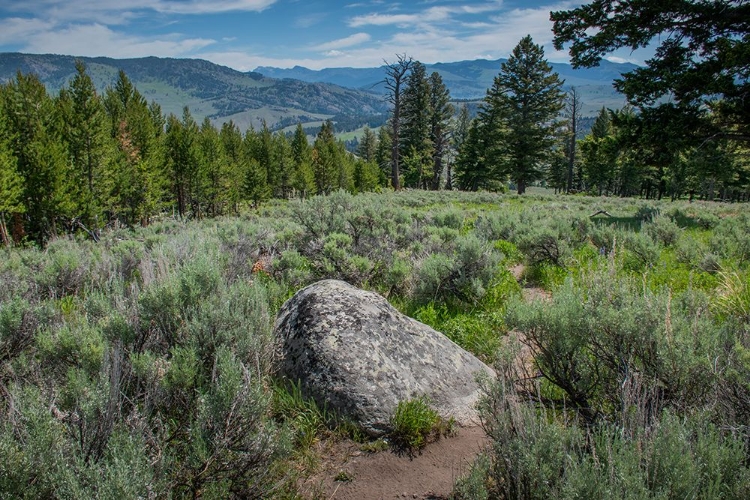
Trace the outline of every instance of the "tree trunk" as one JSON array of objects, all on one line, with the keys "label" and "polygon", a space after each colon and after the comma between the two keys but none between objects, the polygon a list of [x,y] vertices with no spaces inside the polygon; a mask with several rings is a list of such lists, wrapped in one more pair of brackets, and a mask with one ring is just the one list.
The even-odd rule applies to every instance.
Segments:
[{"label": "tree trunk", "polygon": [[5,219],[5,215],[4,212],[0,212],[0,239],[3,245],[7,247],[11,247],[11,242],[7,231],[7,227]]}]

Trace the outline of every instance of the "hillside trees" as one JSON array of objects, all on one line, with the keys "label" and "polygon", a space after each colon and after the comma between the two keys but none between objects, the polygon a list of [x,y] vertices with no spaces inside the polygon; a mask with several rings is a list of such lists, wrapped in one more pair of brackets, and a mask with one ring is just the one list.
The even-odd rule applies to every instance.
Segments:
[{"label": "hillside trees", "polygon": [[245,201],[254,206],[273,196],[284,198],[330,192],[337,189],[370,191],[384,182],[377,165],[383,160],[383,148],[391,148],[387,127],[382,128],[378,139],[370,130],[365,160],[356,161],[335,138],[332,121],[325,124],[313,149],[300,123],[291,139],[264,126],[258,131],[250,129],[244,135],[234,122],[224,123],[219,131],[207,117],[199,125],[186,106],[181,116],[165,116],[158,104],[148,102],[122,70],[100,97],[84,64],[77,62],[70,82],[55,96],[49,95],[38,77],[19,73],[13,80],[0,85],[0,245],[27,240],[42,244],[60,232],[79,232],[98,240],[100,229],[108,225],[148,225],[152,217],[169,212],[184,217],[211,217],[238,211]]}]

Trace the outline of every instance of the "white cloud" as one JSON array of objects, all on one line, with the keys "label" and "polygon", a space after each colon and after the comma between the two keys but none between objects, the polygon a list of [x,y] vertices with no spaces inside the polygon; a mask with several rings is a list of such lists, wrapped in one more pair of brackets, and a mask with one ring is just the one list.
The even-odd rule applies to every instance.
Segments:
[{"label": "white cloud", "polygon": [[306,15],[296,18],[294,22],[295,26],[302,28],[309,28],[318,24],[324,20],[327,16],[326,13],[320,12]]},{"label": "white cloud", "polygon": [[15,2],[5,8],[9,11],[27,14],[59,22],[73,21],[80,22],[96,22],[107,25],[118,24],[123,24],[141,15],[146,11],[168,14],[180,14],[187,15],[210,14],[229,12],[261,12],[279,0],[216,0],[210,1],[198,0],[70,0],[63,2],[59,0],[27,0],[23,2]]},{"label": "white cloud", "polygon": [[360,33],[356,33],[347,37],[323,43],[313,47],[313,50],[320,51],[329,51],[356,46],[367,42],[371,40],[371,35],[361,32]]},{"label": "white cloud", "polygon": [[37,19],[14,18],[0,19],[0,44],[12,44],[16,43],[20,40],[25,40],[37,34],[53,28],[53,23]]},{"label": "white cloud", "polygon": [[197,14],[216,13],[238,11],[255,12],[263,10],[274,4],[278,0],[214,0],[210,1],[200,0],[162,0],[157,2],[143,1],[145,8],[152,8],[160,12],[186,14]]},{"label": "white cloud", "polygon": [[69,54],[80,56],[105,56],[117,58],[130,58],[151,56],[164,57],[174,57],[187,56],[214,43],[214,40],[197,38],[186,38],[179,34],[166,35],[158,38],[137,37],[116,32],[105,26],[97,24],[89,25],[76,25],[66,28],[52,31],[38,32],[23,48],[23,52]]},{"label": "white cloud", "polygon": [[[200,52],[196,55],[238,69],[248,70],[258,66],[292,67],[298,65],[314,69],[329,67],[371,67],[383,65],[383,59],[392,60],[396,54],[406,54],[425,63],[445,62],[481,58],[489,60],[508,57],[521,38],[530,33],[535,43],[542,45],[549,60],[555,62],[568,62],[568,54],[563,51],[555,51],[552,46],[552,35],[549,11],[570,8],[573,3],[565,1],[536,8],[524,8],[503,11],[501,2],[488,2],[459,6],[431,5],[418,12],[406,11],[403,5],[390,3],[369,14],[348,19],[349,26],[379,26],[368,33],[359,33],[335,40],[304,48],[318,52],[318,57],[274,57],[256,46],[245,55],[236,51],[229,54]],[[399,29],[403,24],[410,29]]]}]

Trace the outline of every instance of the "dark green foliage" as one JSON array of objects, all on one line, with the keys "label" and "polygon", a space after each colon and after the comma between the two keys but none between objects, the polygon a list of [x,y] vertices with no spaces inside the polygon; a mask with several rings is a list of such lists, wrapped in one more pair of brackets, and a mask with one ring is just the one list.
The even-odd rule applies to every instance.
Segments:
[{"label": "dark green foliage", "polygon": [[524,194],[527,185],[542,177],[542,170],[549,161],[554,142],[554,120],[563,106],[562,83],[546,61],[541,47],[533,43],[528,35],[519,42],[508,61],[502,64],[501,71],[488,91],[478,119],[479,123],[470,129],[457,166],[463,180],[460,185],[475,190],[491,181],[502,181],[506,175],[516,184],[519,194]]},{"label": "dark green foliage", "polygon": [[748,118],[746,104],[743,99],[748,89],[744,59],[748,49],[748,5],[741,1],[676,2],[668,4],[642,2],[630,0],[613,4],[606,2],[594,2],[569,10],[552,13],[555,48],[559,50],[569,43],[573,66],[586,67],[597,65],[604,55],[620,48],[635,49],[648,46],[656,39],[658,44],[654,57],[647,61],[647,65],[629,72],[616,82],[616,89],[625,93],[631,103],[638,105],[654,105],[663,96],[670,96],[669,103],[656,104],[666,109],[673,101],[678,104],[676,111],[684,117],[691,118],[695,115],[707,115],[712,109],[722,118],[692,130],[684,129],[699,137],[706,137],[717,129],[722,133],[747,137]]}]

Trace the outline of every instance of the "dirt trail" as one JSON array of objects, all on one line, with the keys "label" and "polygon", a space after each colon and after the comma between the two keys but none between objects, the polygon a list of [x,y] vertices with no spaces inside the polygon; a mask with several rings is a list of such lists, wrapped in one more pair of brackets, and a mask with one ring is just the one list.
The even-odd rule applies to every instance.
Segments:
[{"label": "dirt trail", "polygon": [[523,274],[526,268],[525,264],[518,264],[508,269],[522,287],[522,296],[526,301],[543,300],[548,300],[552,298],[550,292],[539,287],[535,287],[525,283],[523,278]]},{"label": "dirt trail", "polygon": [[[301,489],[305,498],[348,500],[346,499],[371,500],[408,498],[413,499],[447,499],[456,480],[466,473],[478,454],[489,441],[480,426],[459,428],[456,436],[441,439],[428,445],[421,453],[412,458],[389,450],[373,453],[361,452],[357,444],[350,441],[331,444],[323,459],[323,470],[306,481]],[[337,476],[350,478],[350,481],[336,481]]]}]

